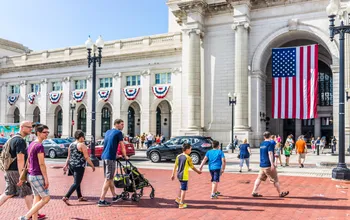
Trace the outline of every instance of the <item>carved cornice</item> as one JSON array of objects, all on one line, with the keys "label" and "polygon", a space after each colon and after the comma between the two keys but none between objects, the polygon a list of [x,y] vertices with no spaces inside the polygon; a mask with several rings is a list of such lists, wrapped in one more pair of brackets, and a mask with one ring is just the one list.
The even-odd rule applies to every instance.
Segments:
[{"label": "carved cornice", "polygon": [[149,69],[145,70],[144,70],[139,73],[143,76],[147,76],[151,75],[151,70]]},{"label": "carved cornice", "polygon": [[47,84],[48,82],[47,78],[43,79],[39,82],[42,84]]},{"label": "carved cornice", "polygon": [[27,81],[26,80],[22,80],[21,82],[20,80],[20,86],[24,86],[27,85]]},{"label": "carved cornice", "polygon": [[71,78],[70,76],[65,76],[67,77],[64,77],[62,81],[65,82],[70,82]]},{"label": "carved cornice", "polygon": [[113,78],[121,78],[122,77],[122,73],[120,72],[116,72],[118,73],[114,73],[112,74]]},{"label": "carved cornice", "polygon": [[[85,65],[87,66],[87,61],[85,57],[84,58],[73,60],[66,61],[62,60],[57,62],[49,62],[38,64],[18,66],[5,68],[0,68],[0,74],[12,72],[23,72],[27,71],[54,68],[65,68],[74,66]],[[165,55],[170,56],[181,54],[182,49],[183,48],[179,47],[174,50],[174,48],[164,49],[159,51],[145,52],[140,52],[129,54],[120,55],[104,56],[102,60],[102,66],[104,62],[105,63],[128,60],[138,59],[141,57],[160,57]]]},{"label": "carved cornice", "polygon": [[173,68],[172,67],[171,72],[176,75],[177,74],[181,74],[182,72],[182,68],[180,67],[175,67],[177,68]]},{"label": "carved cornice", "polygon": [[246,29],[248,30],[250,27],[250,23],[246,21],[242,22],[234,22],[231,27],[234,31],[236,31],[238,26],[242,26]]}]

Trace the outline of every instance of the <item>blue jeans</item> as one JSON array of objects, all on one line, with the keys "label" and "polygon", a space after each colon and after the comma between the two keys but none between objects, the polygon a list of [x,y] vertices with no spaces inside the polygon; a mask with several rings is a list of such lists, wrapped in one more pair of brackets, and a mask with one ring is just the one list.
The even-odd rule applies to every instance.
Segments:
[{"label": "blue jeans", "polygon": [[249,158],[243,158],[245,159],[240,159],[240,166],[242,169],[244,161],[246,162],[246,165],[249,169]]}]

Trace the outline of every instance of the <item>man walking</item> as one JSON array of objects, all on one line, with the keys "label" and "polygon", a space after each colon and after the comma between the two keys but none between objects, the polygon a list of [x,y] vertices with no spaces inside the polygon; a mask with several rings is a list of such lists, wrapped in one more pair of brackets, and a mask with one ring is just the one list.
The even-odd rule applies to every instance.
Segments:
[{"label": "man walking", "polygon": [[116,166],[116,157],[118,145],[120,145],[123,156],[125,160],[129,159],[126,153],[125,145],[124,144],[122,131],[124,127],[124,122],[120,119],[116,119],[114,122],[114,127],[106,132],[104,140],[104,149],[101,157],[103,161],[104,173],[105,180],[103,185],[102,192],[98,205],[100,207],[110,206],[112,204],[104,200],[106,195],[109,188],[113,196],[112,202],[116,202],[121,198],[116,195],[114,187],[113,180],[115,174]]},{"label": "man walking", "polygon": [[264,140],[260,145],[260,171],[258,177],[255,182],[254,187],[252,194],[253,197],[262,197],[262,195],[258,193],[258,188],[261,182],[261,181],[265,181],[268,177],[270,181],[270,182],[274,183],[274,185],[280,197],[284,197],[288,195],[290,191],[282,192],[281,191],[276,168],[274,165],[274,146],[271,142],[270,137],[271,139],[271,133],[267,131],[263,133],[264,139]]},{"label": "man walking", "polygon": [[299,168],[303,168],[304,166],[305,159],[305,155],[307,152],[307,146],[303,136],[299,136],[298,140],[295,145],[295,150],[298,155]]},{"label": "man walking", "polygon": [[[24,167],[27,159],[27,146],[26,142],[24,138],[30,134],[32,130],[32,122],[25,121],[20,124],[20,129],[19,133],[15,134],[9,141],[9,148],[10,146],[9,152],[14,160],[6,171],[5,170],[4,176],[6,184],[5,191],[0,197],[0,207],[9,199],[13,197],[18,195],[19,197],[24,198],[27,209],[30,210],[32,207],[33,199],[32,190],[29,183],[23,183],[19,180],[20,178],[20,173]],[[41,214],[38,214],[38,218],[41,219],[45,218],[45,215]]]}]

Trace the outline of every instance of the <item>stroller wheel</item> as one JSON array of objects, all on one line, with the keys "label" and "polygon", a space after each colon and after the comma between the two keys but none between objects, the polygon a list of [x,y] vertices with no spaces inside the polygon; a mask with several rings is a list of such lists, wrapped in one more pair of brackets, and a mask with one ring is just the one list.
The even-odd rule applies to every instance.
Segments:
[{"label": "stroller wheel", "polygon": [[135,192],[132,196],[132,201],[138,202],[140,199],[136,193]]},{"label": "stroller wheel", "polygon": [[150,195],[150,198],[153,199],[155,198],[155,194],[153,190]]},{"label": "stroller wheel", "polygon": [[130,196],[128,192],[123,192],[122,195],[122,199],[124,200],[128,200]]}]

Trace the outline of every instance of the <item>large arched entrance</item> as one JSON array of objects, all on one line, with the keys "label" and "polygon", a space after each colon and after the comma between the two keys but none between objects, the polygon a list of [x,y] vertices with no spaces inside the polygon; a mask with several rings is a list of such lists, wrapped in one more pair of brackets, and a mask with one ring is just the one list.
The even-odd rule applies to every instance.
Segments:
[{"label": "large arched entrance", "polygon": [[82,105],[78,108],[77,117],[78,115],[77,120],[77,129],[82,130],[85,134],[86,132],[86,113],[87,115],[86,109],[84,105]]},{"label": "large arched entrance", "polygon": [[107,130],[111,129],[113,127],[112,122],[112,109],[111,107],[108,103],[104,105],[101,111],[101,136],[104,137]]},{"label": "large arched entrance", "polygon": [[63,115],[62,109],[60,105],[58,105],[55,110],[54,121],[55,125],[54,126],[54,136],[57,137],[61,137],[62,133],[62,129]]},{"label": "large arched entrance", "polygon": [[136,102],[132,102],[134,103],[131,103],[128,109],[128,125],[127,129],[128,133],[129,136],[134,137],[137,135],[140,135],[140,107],[138,103]]},{"label": "large arched entrance", "polygon": [[[333,78],[331,69],[329,65],[332,61],[331,56],[325,47],[320,44],[319,47],[319,60],[318,64],[319,68],[318,78],[318,118],[312,119],[272,119],[272,112],[272,57],[270,57],[267,63],[266,70],[267,79],[266,84],[266,109],[267,115],[270,119],[268,122],[269,126],[268,127],[273,134],[280,134],[284,140],[290,133],[296,138],[300,135],[304,135],[308,142],[313,137],[325,136],[328,140],[333,134],[333,127],[331,118],[333,113]],[[315,40],[299,39],[297,40],[292,40],[277,47],[294,47],[315,44],[319,44]]]},{"label": "large arched entrance", "polygon": [[163,135],[167,141],[171,136],[171,107],[168,101],[164,100],[158,104],[156,111],[156,131],[157,135]]},{"label": "large arched entrance", "polygon": [[37,107],[36,107],[33,112],[33,123],[40,123],[40,109]]},{"label": "large arched entrance", "polygon": [[14,111],[13,120],[14,123],[20,123],[20,112],[18,108],[16,107]]}]

